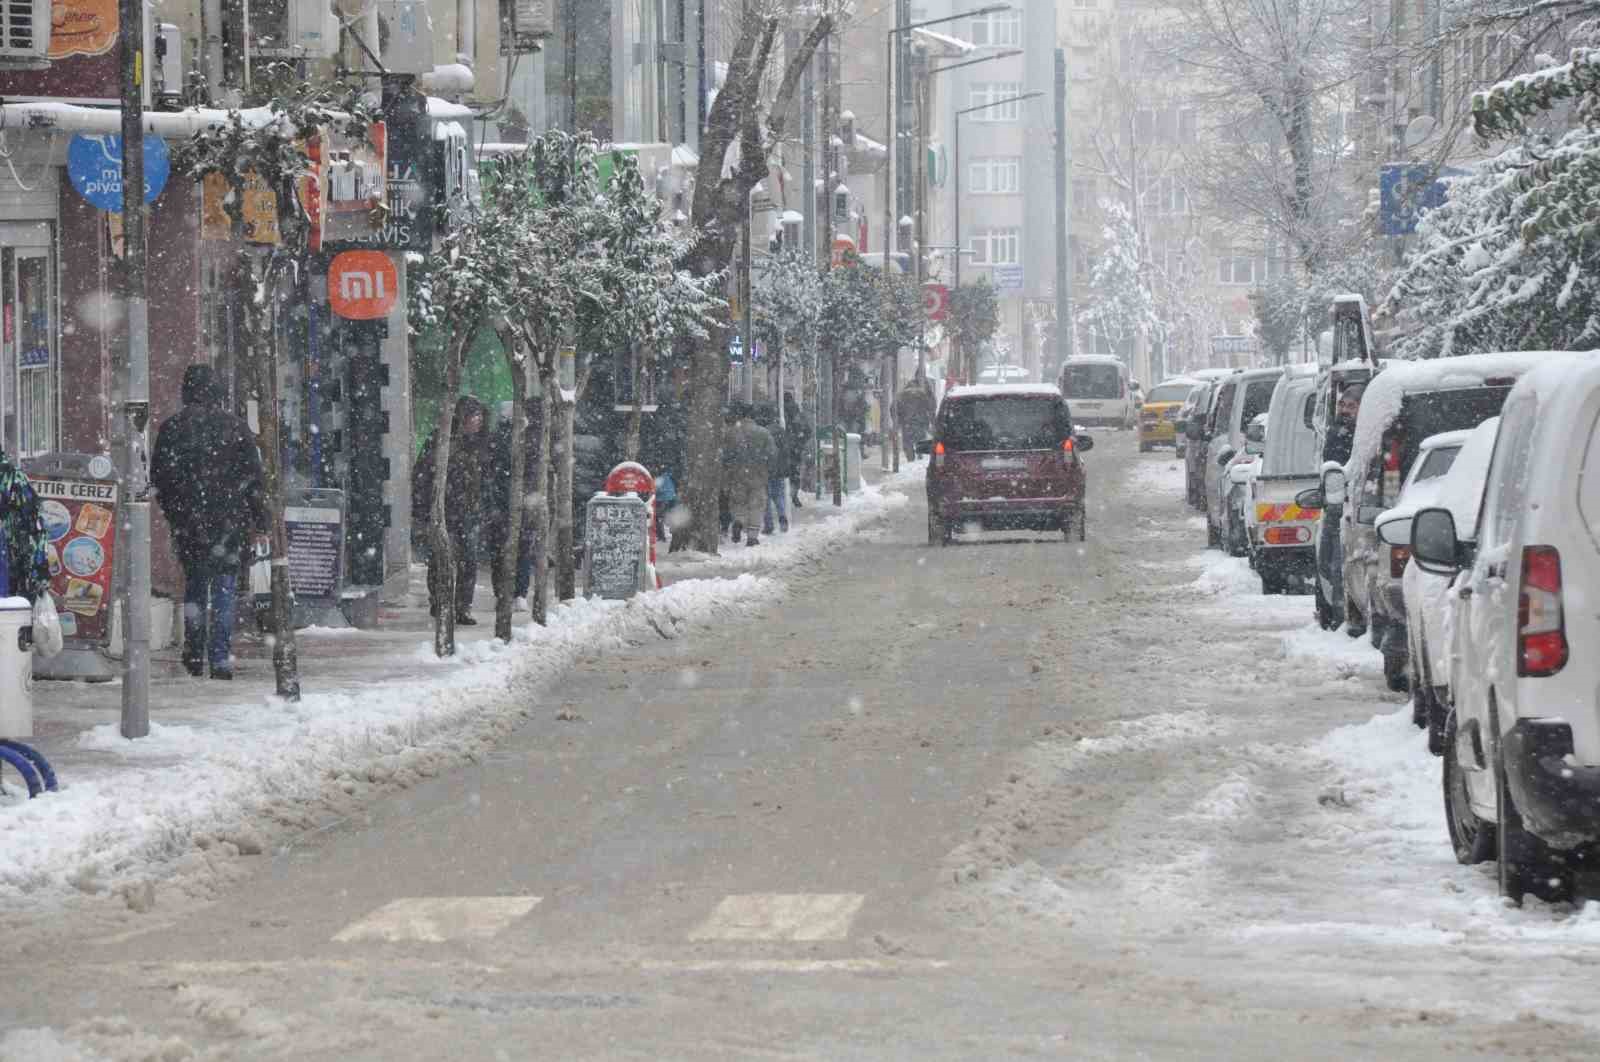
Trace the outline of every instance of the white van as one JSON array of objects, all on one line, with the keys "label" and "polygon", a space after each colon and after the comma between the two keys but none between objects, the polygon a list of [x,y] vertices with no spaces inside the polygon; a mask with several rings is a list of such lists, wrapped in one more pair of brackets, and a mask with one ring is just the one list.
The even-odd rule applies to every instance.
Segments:
[{"label": "white van", "polygon": [[1432,573],[1455,577],[1455,592],[1446,599],[1451,610],[1450,709],[1445,721],[1443,786],[1447,825],[1458,860],[1464,863],[1498,860],[1500,893],[1518,903],[1526,891],[1548,900],[1570,898],[1576,875],[1600,842],[1600,680],[1600,612],[1593,603],[1600,600],[1600,357],[1550,352],[1544,363],[1521,376],[1505,399],[1475,530],[1456,527],[1449,507],[1421,508],[1413,518],[1410,537],[1413,563]]},{"label": "white van", "polygon": [[1106,355],[1084,355],[1067,358],[1062,363],[1057,386],[1066,399],[1075,424],[1086,426],[1091,425],[1130,429],[1136,425],[1136,408],[1131,388],[1128,368],[1118,357]]}]

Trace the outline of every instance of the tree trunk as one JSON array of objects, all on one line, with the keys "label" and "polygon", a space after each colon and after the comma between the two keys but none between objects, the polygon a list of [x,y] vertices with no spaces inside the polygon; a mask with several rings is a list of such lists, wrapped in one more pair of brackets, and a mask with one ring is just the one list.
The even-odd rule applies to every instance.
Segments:
[{"label": "tree trunk", "polygon": [[507,495],[506,542],[500,559],[497,582],[500,592],[496,597],[495,638],[509,643],[512,636],[516,575],[520,565],[520,543],[528,501],[525,490],[527,437],[529,426],[526,410],[527,379],[525,366],[514,355],[514,338],[503,337],[511,375],[513,429],[511,433],[509,482]]},{"label": "tree trunk", "polygon": [[[633,401],[627,425],[624,449],[624,458],[628,461],[638,462],[642,441],[642,432],[643,402],[642,383],[647,371],[644,357],[635,357],[631,359],[632,369],[632,391]],[[659,475],[660,469],[652,469],[652,475]]]},{"label": "tree trunk", "polygon": [[265,494],[269,517],[271,604],[271,620],[275,690],[277,695],[293,702],[299,701],[301,694],[293,614],[293,597],[289,578],[287,534],[284,518],[281,429],[279,411],[277,346],[272,325],[273,307],[276,302],[277,270],[266,265],[258,289],[266,295],[249,314],[255,333],[253,337],[258,349],[258,363],[261,367],[259,420]]},{"label": "tree trunk", "polygon": [[723,404],[728,379],[727,346],[729,327],[713,325],[711,338],[696,344],[691,356],[691,388],[687,412],[685,482],[679,488],[688,508],[691,521],[688,533],[690,547],[706,553],[717,554],[720,537],[721,452],[723,441]]},{"label": "tree trunk", "polygon": [[554,367],[540,363],[541,388],[540,399],[540,442],[535,474],[536,494],[531,503],[531,513],[534,519],[533,582],[532,619],[541,626],[547,625],[549,609],[549,568],[550,492],[552,421],[554,406],[553,392],[557,385]]},{"label": "tree trunk", "polygon": [[839,370],[839,361],[837,348],[830,348],[830,380],[832,392],[830,406],[832,417],[829,426],[830,437],[833,441],[834,451],[834,474],[832,478],[832,504],[838,508],[843,505],[842,488],[848,440],[847,433],[840,430],[838,426],[840,419],[840,407],[842,392]]},{"label": "tree trunk", "polygon": [[575,403],[558,396],[559,429],[561,438],[554,509],[555,521],[555,547],[557,551],[557,598],[563,602],[575,598],[574,486],[574,467]]},{"label": "tree trunk", "polygon": [[430,557],[435,576],[431,590],[437,613],[434,624],[434,648],[437,658],[453,656],[455,652],[456,585],[454,548],[448,531],[446,500],[455,406],[459,390],[464,352],[477,332],[477,321],[450,338],[446,353],[445,388],[436,417],[434,440],[434,465],[430,514]]}]

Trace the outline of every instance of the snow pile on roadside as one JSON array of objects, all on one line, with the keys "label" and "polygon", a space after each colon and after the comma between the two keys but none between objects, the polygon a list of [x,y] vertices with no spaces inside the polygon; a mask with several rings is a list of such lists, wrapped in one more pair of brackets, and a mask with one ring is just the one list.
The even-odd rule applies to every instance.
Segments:
[{"label": "snow pile on roadside", "polygon": [[[624,602],[579,599],[554,608],[547,628],[524,625],[510,644],[487,640],[461,643],[458,657],[437,661],[428,642],[390,655],[392,669],[374,660],[373,674],[393,677],[353,690],[308,693],[298,705],[271,698],[209,710],[198,725],[155,723],[147,739],[124,741],[111,723],[81,732],[77,748],[96,753],[98,765],[63,777],[61,791],[30,801],[17,794],[0,804],[0,906],[82,894],[123,893],[171,875],[188,891],[204,894],[213,879],[235,872],[224,865],[233,855],[259,853],[281,829],[305,829],[324,817],[350,812],[375,787],[404,785],[437,773],[486,747],[536,709],[538,687],[555,679],[578,656],[659,637],[675,638],[693,624],[726,621],[760,609],[783,593],[782,579],[746,572],[735,576],[684,580]],[[821,555],[868,522],[906,501],[882,487],[863,491],[842,514],[805,527],[788,550],[768,552],[765,563],[787,568]]]},{"label": "snow pile on roadside", "polygon": [[811,492],[801,494],[806,510],[816,506],[824,515],[820,520],[802,519],[791,510],[791,526],[788,532],[761,535],[758,547],[725,542],[715,557],[698,551],[658,552],[658,568],[664,579],[683,574],[696,575],[718,572],[789,567],[815,561],[841,546],[866,522],[908,504],[906,489],[920,485],[926,473],[926,463],[904,463],[900,472],[889,475],[876,485],[865,485],[857,492],[844,496],[842,506],[836,510],[827,496],[818,501]]},{"label": "snow pile on roadside", "polygon": [[1126,483],[1128,488],[1138,492],[1171,491],[1175,490],[1181,494],[1184,486],[1184,462],[1168,455],[1154,459],[1145,459],[1129,467]]},{"label": "snow pile on roadside", "polygon": [[1254,594],[1259,596],[1260,584],[1259,578],[1250,568],[1247,559],[1210,552],[1200,555],[1208,561],[1200,576],[1194,582],[1194,588],[1204,594],[1215,595],[1244,596]]}]

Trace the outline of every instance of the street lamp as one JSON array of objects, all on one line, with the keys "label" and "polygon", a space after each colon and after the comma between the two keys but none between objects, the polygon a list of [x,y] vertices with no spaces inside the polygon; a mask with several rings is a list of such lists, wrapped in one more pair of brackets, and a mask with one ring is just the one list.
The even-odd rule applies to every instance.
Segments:
[{"label": "street lamp", "polygon": [[[1043,95],[1043,91],[1035,91],[959,110],[955,114],[955,120],[953,124],[953,151],[952,166],[954,170],[954,192],[955,204],[953,217],[954,227],[954,242],[959,250],[962,245],[960,226],[961,176],[960,153],[960,139],[961,117],[971,113],[1016,103]],[[955,259],[955,288],[959,291],[960,279],[961,254],[958,250]]]},{"label": "street lamp", "polygon": [[974,10],[891,28],[886,34],[885,97],[885,130],[886,134],[885,193],[883,228],[883,269],[887,274],[893,242],[894,197],[893,166],[897,132],[895,128],[897,116],[895,109],[893,46],[895,37],[917,29],[1011,10],[1011,3],[994,3]]}]

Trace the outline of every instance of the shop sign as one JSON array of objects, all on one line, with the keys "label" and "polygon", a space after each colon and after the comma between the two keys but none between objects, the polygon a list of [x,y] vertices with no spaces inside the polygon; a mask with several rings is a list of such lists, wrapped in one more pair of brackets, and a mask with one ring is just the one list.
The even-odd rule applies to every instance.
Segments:
[{"label": "shop sign", "polygon": [[636,495],[616,496],[596,494],[587,502],[583,570],[585,596],[612,599],[630,598],[642,590],[648,589],[649,505]]},{"label": "shop sign", "polygon": [[[39,499],[48,541],[46,550],[50,571],[50,589],[59,611],[64,639],[103,645],[109,640],[112,574],[116,548],[118,485],[113,479],[59,475],[29,477]],[[110,477],[109,461],[105,461],[104,475]]]},{"label": "shop sign", "polygon": [[[281,243],[276,195],[258,175],[251,173],[244,176],[238,195],[243,238],[248,242],[275,245]],[[231,190],[228,178],[220,172],[211,172],[202,177],[201,238],[208,240],[228,240],[232,238],[233,221],[224,205]]]},{"label": "shop sign", "polygon": [[[67,157],[68,176],[75,188],[94,208],[119,214],[123,207],[123,143],[120,134],[76,134],[69,143]],[[163,189],[170,173],[170,156],[163,138],[147,134],[143,141],[144,165],[144,203],[152,203]]]},{"label": "shop sign", "polygon": [[386,317],[397,302],[399,286],[398,272],[388,255],[381,251],[354,250],[342,252],[332,259],[328,273],[328,291],[330,307],[336,315],[351,320],[374,320]]},{"label": "shop sign", "polygon": [[108,54],[117,42],[119,33],[119,0],[54,0],[50,10],[51,30],[48,57],[52,60],[60,60],[78,56],[92,57]]},{"label": "shop sign", "polygon": [[342,585],[344,533],[343,491],[328,489],[307,489],[291,493],[283,512],[287,545],[289,582],[298,604],[336,607]]}]

